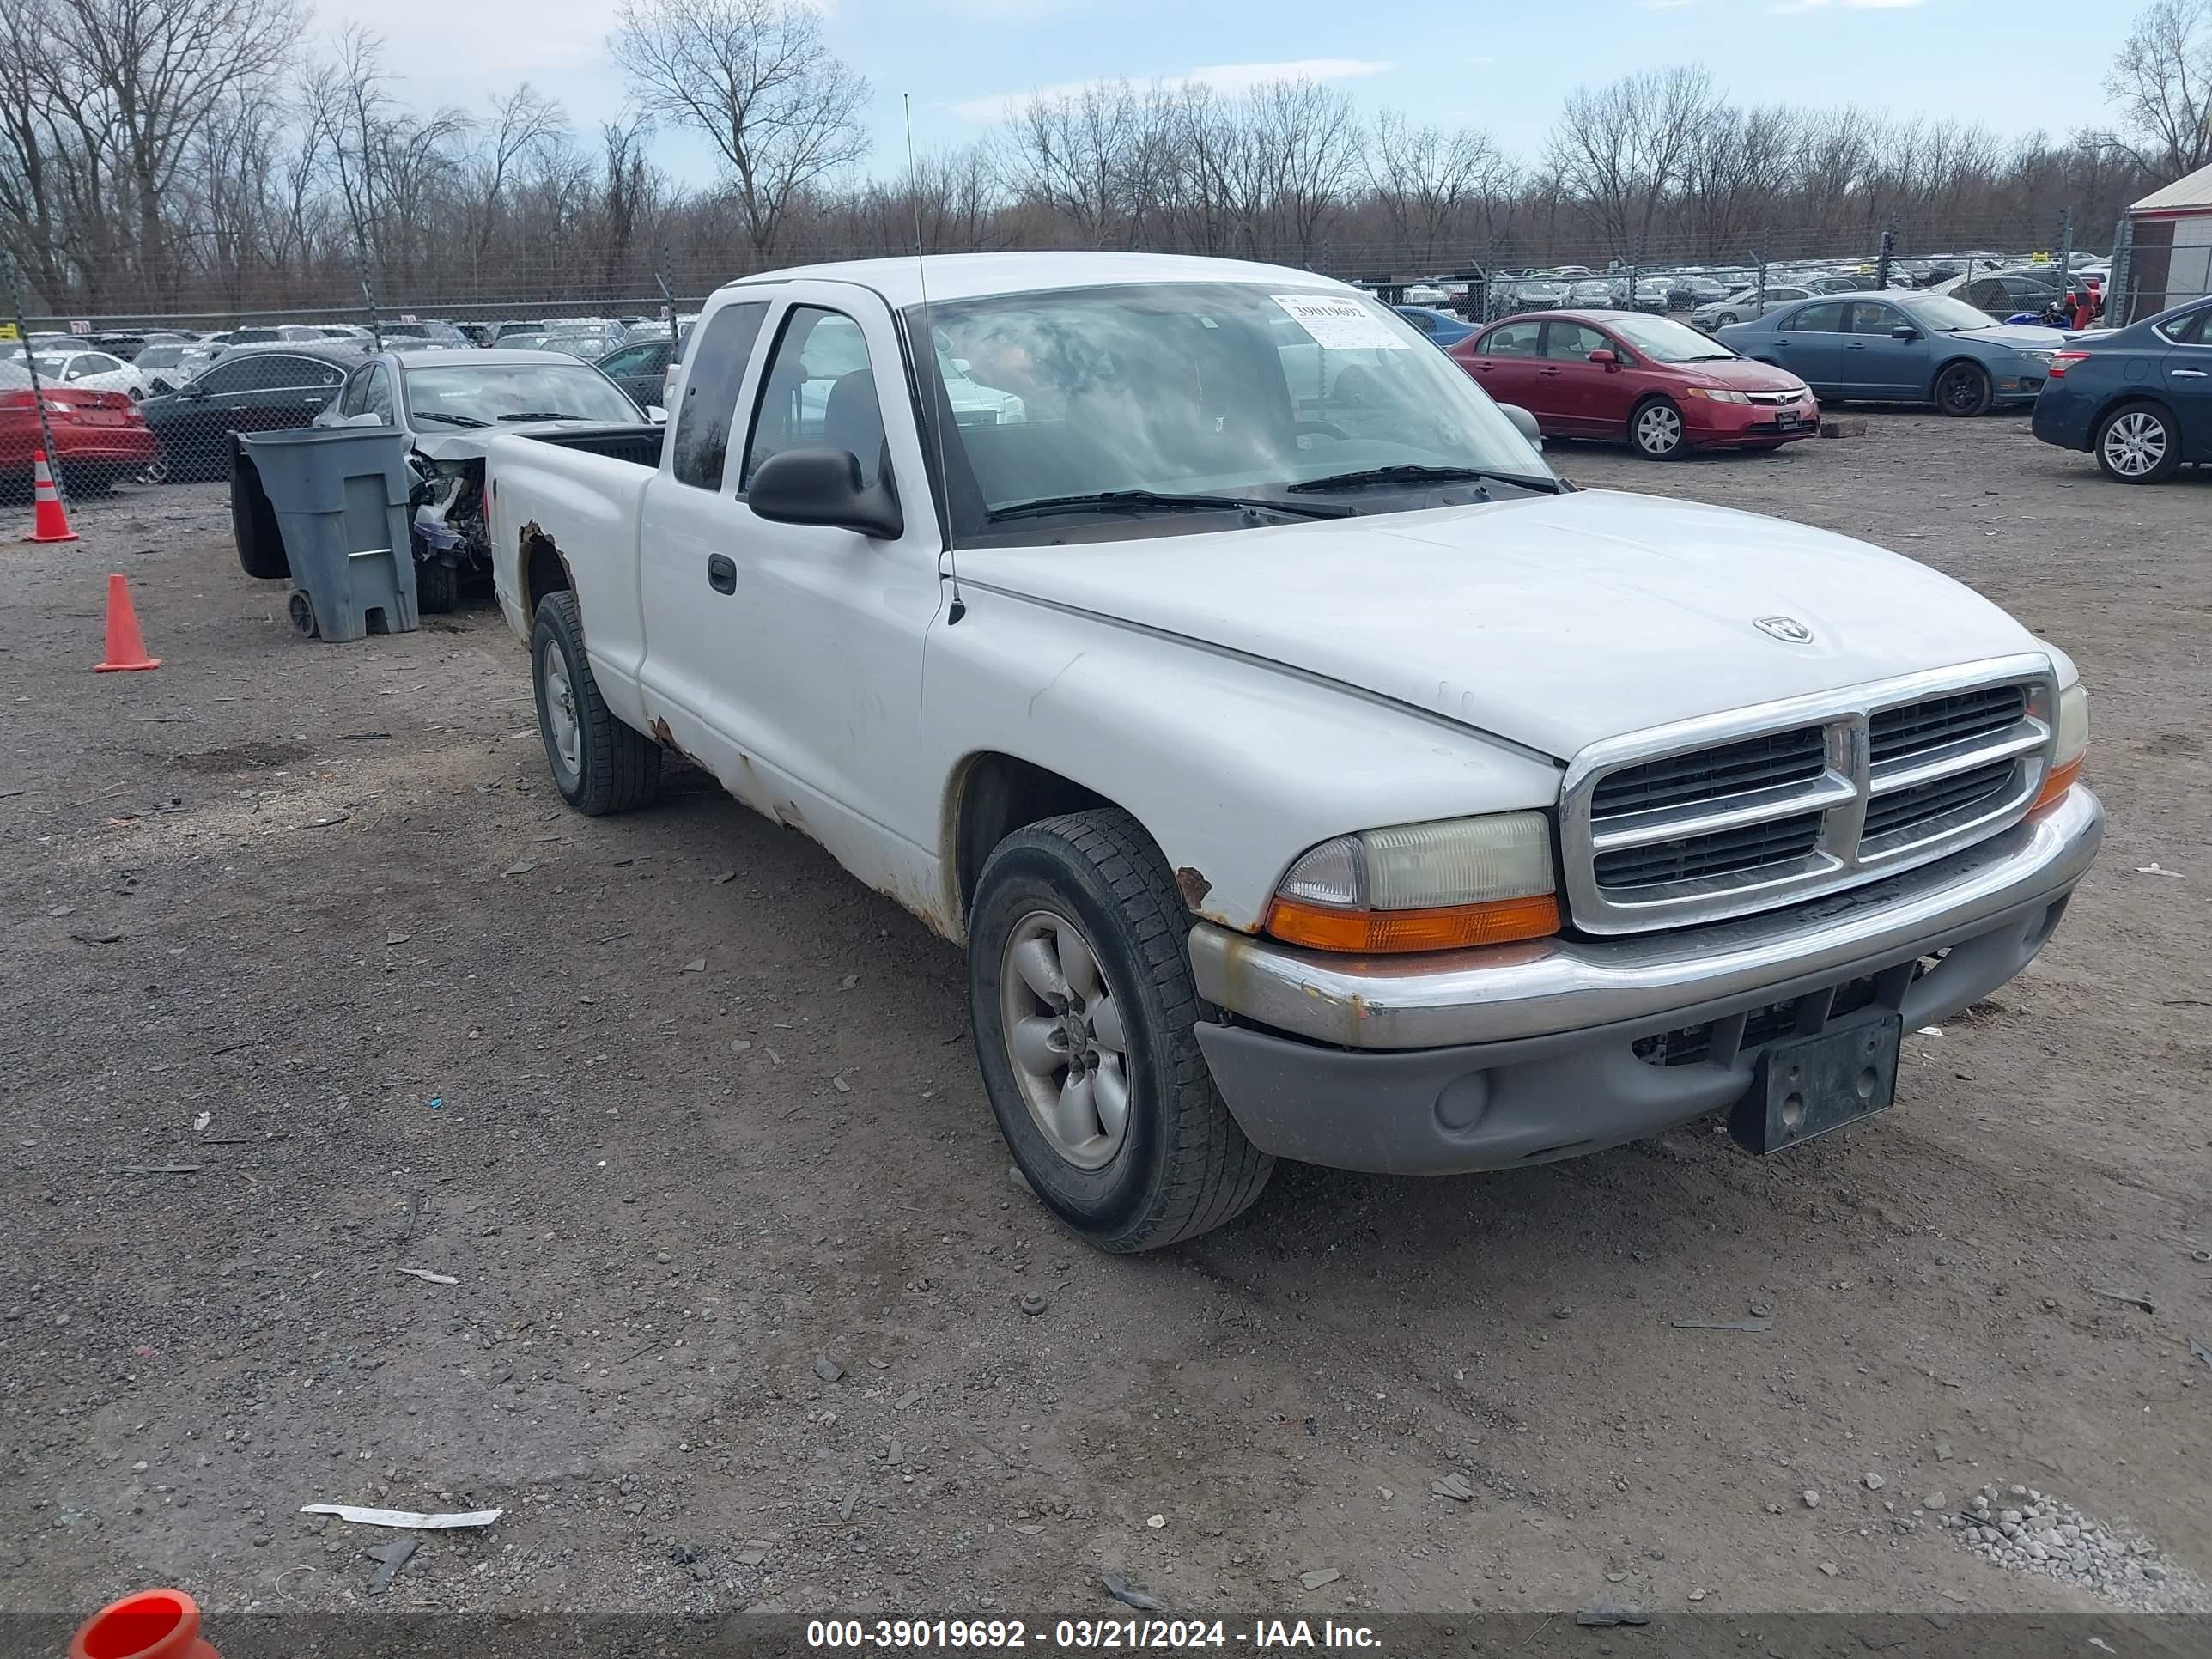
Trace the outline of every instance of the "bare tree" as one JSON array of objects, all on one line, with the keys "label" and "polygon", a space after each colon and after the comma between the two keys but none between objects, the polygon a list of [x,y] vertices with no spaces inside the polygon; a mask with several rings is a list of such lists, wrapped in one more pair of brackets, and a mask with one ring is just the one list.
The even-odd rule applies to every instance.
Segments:
[{"label": "bare tree", "polygon": [[1466,241],[1484,204],[1494,200],[1513,172],[1487,133],[1463,126],[1448,134],[1430,125],[1413,128],[1401,112],[1387,110],[1380,112],[1361,143],[1366,187],[1388,214],[1394,233],[1416,264],[1430,267],[1442,258],[1464,258],[1464,252],[1444,251],[1451,239]]},{"label": "bare tree", "polygon": [[1708,71],[1700,66],[1684,66],[1627,76],[1600,88],[1577,88],[1554,126],[1550,144],[1551,165],[1564,192],[1582,203],[1594,217],[1612,255],[1641,264],[1652,251],[1653,232],[1669,191],[1680,183],[1698,133],[1712,117],[1719,103]]},{"label": "bare tree", "polygon": [[2146,168],[2165,178],[2177,177],[2212,162],[2212,0],[2159,0],[2136,18],[2104,84],[2107,94],[2118,105],[2134,155]]},{"label": "bare tree", "polygon": [[868,82],[829,51],[814,11],[781,0],[625,0],[611,47],[642,106],[709,139],[730,172],[732,188],[755,260],[765,264],[775,247],[782,222],[800,193],[862,157],[869,144],[858,115],[868,95]]}]

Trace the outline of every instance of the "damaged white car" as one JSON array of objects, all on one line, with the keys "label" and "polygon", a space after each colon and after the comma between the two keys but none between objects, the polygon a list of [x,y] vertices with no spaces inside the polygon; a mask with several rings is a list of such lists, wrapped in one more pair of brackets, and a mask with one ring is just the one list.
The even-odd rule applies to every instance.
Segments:
[{"label": "damaged white car", "polygon": [[[562,352],[493,349],[467,353],[410,349],[376,353],[351,372],[333,406],[314,422],[318,426],[374,424],[399,427],[410,434],[414,485],[410,503],[420,610],[427,613],[452,611],[464,581],[489,580],[490,566],[483,508],[485,440],[495,432],[558,433],[617,427],[629,431],[666,418],[659,408],[642,408],[599,370]],[[659,434],[647,431],[641,460],[658,460]]]}]

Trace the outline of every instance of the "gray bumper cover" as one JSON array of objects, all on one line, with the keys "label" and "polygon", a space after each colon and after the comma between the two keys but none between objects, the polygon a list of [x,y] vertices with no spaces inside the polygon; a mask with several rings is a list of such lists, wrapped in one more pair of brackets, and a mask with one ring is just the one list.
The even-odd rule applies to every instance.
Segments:
[{"label": "gray bumper cover", "polygon": [[[1267,1152],[1322,1164],[1385,1172],[1445,1172],[1498,1167],[1600,1150],[1731,1104],[1750,1086],[1757,1051],[1727,1041],[1735,1016],[1875,975],[1910,1030],[1967,1006],[2016,975],[2045,942],[2101,840],[2103,810],[2092,793],[2078,785],[2055,807],[1977,847],[1874,887],[1754,918],[1673,933],[1592,941],[1549,940],[1426,958],[1348,960],[1281,947],[1200,923],[1190,945],[1200,994],[1255,1024],[1201,1024],[1197,1034],[1224,1098],[1248,1136]],[[1638,1037],[1716,1022],[1715,1058],[1689,1065],[1654,1065],[1632,1052]],[[1915,979],[1911,964],[1948,946],[1944,962]]]}]

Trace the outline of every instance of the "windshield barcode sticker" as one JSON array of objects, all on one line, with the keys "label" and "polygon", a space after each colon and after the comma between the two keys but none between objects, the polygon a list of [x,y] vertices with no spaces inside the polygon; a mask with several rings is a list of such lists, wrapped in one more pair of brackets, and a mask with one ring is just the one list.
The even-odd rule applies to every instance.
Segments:
[{"label": "windshield barcode sticker", "polygon": [[1413,342],[1395,331],[1359,299],[1324,295],[1272,295],[1273,301],[1326,349],[1410,349]]}]

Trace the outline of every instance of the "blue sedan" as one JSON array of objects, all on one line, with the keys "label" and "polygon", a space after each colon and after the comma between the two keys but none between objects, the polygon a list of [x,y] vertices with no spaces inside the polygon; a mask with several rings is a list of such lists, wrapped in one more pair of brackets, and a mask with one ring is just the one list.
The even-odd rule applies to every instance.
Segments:
[{"label": "blue sedan", "polygon": [[1744,356],[1786,368],[1807,383],[1825,404],[1849,399],[1931,403],[1946,416],[1976,416],[1999,404],[2032,402],[2044,385],[2054,351],[2065,345],[2069,337],[2055,328],[1996,324],[1970,304],[1945,296],[1891,292],[1829,295],[1778,308],[1758,320],[1720,328],[1715,337]]},{"label": "blue sedan", "polygon": [[1407,305],[1395,307],[1398,313],[1410,322],[1439,348],[1449,347],[1475,331],[1473,325],[1449,313],[1427,307]]},{"label": "blue sedan", "polygon": [[2185,463],[2212,464],[2212,301],[2198,300],[2106,334],[2081,337],[2057,353],[2032,417],[2034,435],[2050,444],[2093,453],[2106,477],[2124,483],[2148,483],[2166,480]]}]

